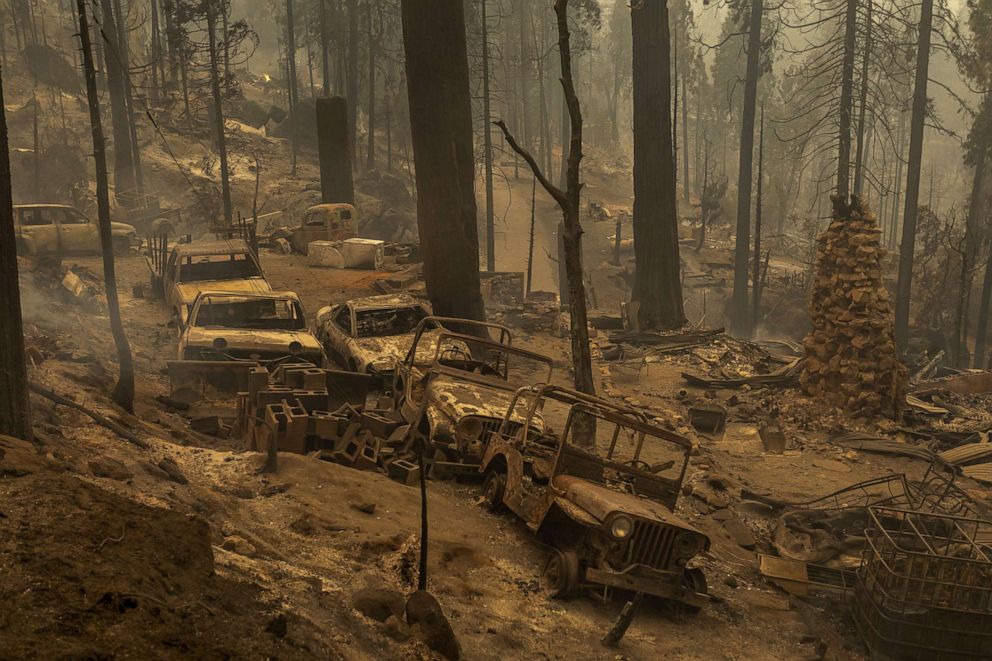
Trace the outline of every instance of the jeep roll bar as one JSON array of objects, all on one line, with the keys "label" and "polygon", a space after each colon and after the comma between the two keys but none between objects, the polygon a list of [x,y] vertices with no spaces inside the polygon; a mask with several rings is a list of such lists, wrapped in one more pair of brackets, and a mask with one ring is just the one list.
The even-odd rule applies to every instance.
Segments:
[{"label": "jeep roll bar", "polygon": [[[490,322],[443,316],[428,316],[421,320],[416,327],[413,341],[404,362],[415,362],[416,354],[416,349],[423,334],[429,325],[433,324],[444,329],[446,324],[454,328],[460,325],[482,329],[499,331],[499,339],[497,343],[503,345],[512,345],[512,333],[507,326]],[[469,336],[472,340],[489,339],[488,334],[484,337]],[[463,335],[465,333],[457,333]]]}]

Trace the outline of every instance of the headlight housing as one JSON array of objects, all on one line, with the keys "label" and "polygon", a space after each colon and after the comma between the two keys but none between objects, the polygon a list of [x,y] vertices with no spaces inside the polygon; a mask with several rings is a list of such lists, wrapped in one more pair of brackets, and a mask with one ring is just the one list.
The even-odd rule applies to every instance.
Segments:
[{"label": "headlight housing", "polygon": [[215,350],[219,351],[223,351],[228,345],[226,339],[222,337],[218,337],[213,340],[212,345]]},{"label": "headlight housing", "polygon": [[303,344],[295,340],[290,343],[288,348],[290,353],[295,356],[296,356],[303,352],[304,348]]},{"label": "headlight housing", "polygon": [[458,436],[464,439],[480,439],[483,433],[484,426],[480,418],[470,417],[461,420],[457,426],[457,432]]},{"label": "headlight housing", "polygon": [[693,557],[702,551],[705,545],[704,539],[701,535],[687,531],[683,531],[677,537],[675,543],[675,552],[681,558],[688,559]]},{"label": "headlight housing", "polygon": [[628,538],[633,532],[634,526],[634,522],[629,516],[622,514],[618,514],[610,519],[607,527],[610,534],[615,540],[623,540]]}]

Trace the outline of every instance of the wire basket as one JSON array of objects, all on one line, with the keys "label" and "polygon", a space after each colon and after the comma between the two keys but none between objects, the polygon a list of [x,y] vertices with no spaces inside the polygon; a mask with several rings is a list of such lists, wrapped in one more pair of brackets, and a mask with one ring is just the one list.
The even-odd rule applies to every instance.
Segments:
[{"label": "wire basket", "polygon": [[854,592],[853,615],[860,632],[875,659],[903,659],[928,661],[992,659],[992,564],[989,548],[975,540],[989,539],[992,523],[981,519],[953,516],[941,512],[907,510],[888,507],[870,507],[865,549]]}]

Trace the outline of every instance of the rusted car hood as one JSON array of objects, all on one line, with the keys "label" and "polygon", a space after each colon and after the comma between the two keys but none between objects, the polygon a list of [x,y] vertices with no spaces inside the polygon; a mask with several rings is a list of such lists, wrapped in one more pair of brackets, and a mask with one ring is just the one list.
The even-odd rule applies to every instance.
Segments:
[{"label": "rusted car hood", "polygon": [[673,514],[662,504],[643,498],[610,489],[579,477],[568,475],[559,475],[554,478],[554,487],[560,491],[565,499],[576,504],[602,522],[613,512],[620,512],[643,519],[663,523],[695,532],[699,532],[686,522]]},{"label": "rusted car hood", "polygon": [[193,347],[209,347],[216,338],[224,338],[227,342],[228,349],[241,350],[276,351],[288,351],[289,345],[295,341],[300,343],[304,348],[304,353],[312,353],[321,351],[321,346],[318,340],[308,331],[266,331],[220,328],[208,328],[194,327],[189,329],[186,345]]},{"label": "rusted car hood", "polygon": [[[405,359],[413,342],[415,335],[411,333],[402,335],[370,338],[360,338],[355,340],[356,352],[360,353],[363,360],[369,364],[399,362]],[[439,331],[430,331],[422,334],[418,349],[418,354],[433,356]]]},{"label": "rusted car hood", "polygon": [[503,389],[496,386],[462,381],[443,375],[433,379],[430,388],[430,402],[434,408],[453,421],[457,421],[466,416],[479,416],[502,419],[510,405],[514,393],[509,388]]},{"label": "rusted car hood", "polygon": [[254,294],[271,292],[272,288],[264,278],[251,278],[247,279],[210,281],[201,281],[184,284],[178,284],[174,287],[178,297],[177,303],[191,305],[195,300],[198,294],[202,292],[233,292]]}]

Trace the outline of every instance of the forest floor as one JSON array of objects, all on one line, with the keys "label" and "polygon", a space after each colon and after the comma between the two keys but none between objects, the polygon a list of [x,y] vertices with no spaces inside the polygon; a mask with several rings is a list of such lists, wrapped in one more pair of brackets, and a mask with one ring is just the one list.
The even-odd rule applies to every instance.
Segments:
[{"label": "forest floor", "polygon": [[[117,260],[125,327],[135,353],[138,387],[135,416],[126,414],[109,401],[117,370],[107,320],[100,306],[64,300],[57,280],[21,265],[30,379],[118,421],[148,446],[139,448],[71,409],[32,397],[38,436],[34,444],[0,437],[0,658],[432,658],[394,619],[382,625],[352,609],[353,594],[368,586],[410,591],[415,587],[419,504],[418,492],[380,476],[296,455],[281,455],[276,475],[257,474],[262,458],[233,440],[207,439],[190,431],[186,420],[155,399],[169,392],[164,363],[176,353],[175,333],[161,304],[132,294],[149,277],[143,258],[133,255]],[[774,553],[781,528],[776,515],[740,498],[742,488],[785,501],[804,501],[868,478],[901,473],[917,477],[927,466],[916,460],[857,454],[829,441],[837,431],[863,430],[895,436],[893,422],[850,419],[786,389],[706,390],[685,385],[681,371],[702,371],[714,361],[742,359],[749,349],[730,344],[646,363],[633,379],[621,379],[616,366],[596,359],[601,392],[637,404],[693,439],[695,447],[677,513],[713,539],[712,548],[698,560],[708,579],[713,602],[692,618],[657,603],[645,606],[618,649],[606,649],[598,642],[624,604],[587,595],[569,602],[551,600],[538,581],[546,552],[514,518],[488,514],[480,504],[478,482],[430,482],[430,586],[444,607],[468,659],[859,659],[865,656],[843,597],[828,592],[794,597],[760,575],[755,551]],[[264,210],[301,209],[314,194],[318,175],[312,152],[305,151],[297,176],[291,176],[286,142],[251,133],[235,146],[235,204],[250,210],[254,185],[252,151],[262,154]],[[319,307],[376,292],[373,273],[309,269],[303,257],[262,250],[261,261],[274,288],[298,291],[311,317]],[[718,238],[696,253],[686,226],[683,254],[687,275],[708,282],[686,297],[690,320],[718,326],[727,289],[720,284],[731,264],[728,245]],[[496,191],[500,217],[497,264],[499,270],[524,270],[529,236],[531,181],[524,173]],[[600,310],[614,313],[625,292],[624,266],[610,266],[613,223],[586,221],[585,259]],[[587,198],[617,207],[631,205],[629,170],[594,152],[587,160]],[[558,212],[538,189],[534,288],[555,290],[554,233]],[[190,199],[187,181],[146,126],[148,181],[166,199]],[[727,432],[714,438],[696,434],[685,424],[689,406],[701,402],[727,403],[732,410]],[[175,159],[192,169],[210,153],[209,139],[166,128]],[[567,380],[567,340],[548,333],[522,333],[519,344],[552,355]],[[763,452],[757,424],[775,410],[791,445],[782,455]],[[97,258],[71,258],[64,264],[98,282],[101,268]],[[30,125],[12,126],[13,146],[26,142]],[[987,501],[988,490],[966,481],[968,493]],[[742,545],[740,529],[727,522],[740,522],[754,539]],[[800,261],[783,260],[782,271],[802,269]],[[195,183],[211,184],[213,177],[200,170]],[[26,100],[15,92],[7,101],[14,108]],[[856,551],[837,560],[856,564]]]}]

